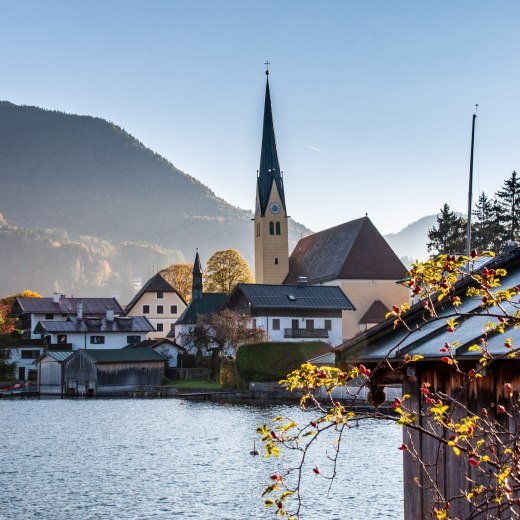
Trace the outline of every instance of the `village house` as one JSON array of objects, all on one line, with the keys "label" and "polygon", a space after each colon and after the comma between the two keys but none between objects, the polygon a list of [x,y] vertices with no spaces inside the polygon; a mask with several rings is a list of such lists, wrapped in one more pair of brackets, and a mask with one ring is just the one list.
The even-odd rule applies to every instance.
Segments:
[{"label": "village house", "polygon": [[133,348],[131,349],[81,349],[74,352],[64,351],[49,351],[37,361],[38,373],[38,392],[43,395],[76,396],[99,396],[120,395],[146,387],[155,387],[161,385],[164,379],[165,359],[162,355],[149,348]]},{"label": "village house", "polygon": [[240,283],[234,289],[227,300],[225,306],[235,312],[253,317],[255,326],[264,330],[269,342],[314,341],[319,340],[334,346],[339,345],[342,340],[342,312],[354,312],[355,308],[339,286],[310,286],[302,279],[299,284],[289,285],[255,284]]},{"label": "village house", "polygon": [[146,338],[147,334],[155,330],[146,317],[142,316],[129,317],[125,316],[115,316],[112,310],[108,309],[104,317],[83,316],[81,309],[75,317],[70,316],[64,321],[38,321],[33,333],[40,335],[44,340],[46,344],[69,346],[74,350],[81,349],[120,349],[129,344],[138,343]]},{"label": "village house", "polygon": [[125,308],[124,315],[130,317],[141,316],[145,316],[153,326],[155,330],[147,334],[147,339],[155,339],[166,338],[172,328],[184,311],[186,307],[186,303],[174,287],[170,284],[158,273],[151,278],[146,283]]},{"label": "village house", "polygon": [[367,216],[302,238],[290,256],[288,250],[288,217],[283,176],[279,162],[274,128],[269,81],[266,86],[260,166],[257,176],[256,204],[254,220],[255,279],[258,284],[295,284],[303,276],[312,285],[333,285],[341,287],[352,303],[356,310],[343,311],[342,338],[347,340],[385,318],[386,309],[397,303],[403,303],[409,300],[409,290],[397,282],[406,276],[406,268]]},{"label": "village house", "polygon": [[37,377],[37,373],[35,361],[44,352],[44,342],[40,339],[30,339],[26,338],[16,339],[9,339],[8,345],[4,345],[8,355],[6,362],[10,364],[15,364],[14,377],[19,381],[36,381]]},{"label": "village house", "polygon": [[23,338],[32,338],[36,339],[40,338],[39,334],[33,332],[39,321],[53,321],[62,322],[77,315],[78,311],[85,316],[94,317],[103,317],[106,313],[107,309],[112,309],[115,316],[121,315],[123,310],[116,298],[99,298],[95,297],[83,298],[66,297],[58,293],[54,293],[52,297],[30,298],[18,297],[13,304],[11,315],[17,319],[16,328],[20,331]]}]

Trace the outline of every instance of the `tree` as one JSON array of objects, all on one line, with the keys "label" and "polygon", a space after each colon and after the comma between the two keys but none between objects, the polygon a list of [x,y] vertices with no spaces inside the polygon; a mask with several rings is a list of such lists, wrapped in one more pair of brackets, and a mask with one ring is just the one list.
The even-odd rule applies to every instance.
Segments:
[{"label": "tree", "polygon": [[496,237],[496,218],[494,201],[489,199],[483,191],[475,204],[475,210],[472,212],[475,219],[472,230],[472,238],[473,246],[482,251],[491,250],[496,250],[496,245],[495,241]]},{"label": "tree", "polygon": [[[387,420],[403,427],[409,441],[399,446],[405,457],[412,457],[421,473],[429,477],[414,482],[427,482],[428,488],[422,496],[428,499],[432,518],[443,520],[461,518],[450,514],[461,501],[470,503],[470,518],[519,518],[520,466],[520,412],[519,389],[504,377],[496,389],[487,382],[492,365],[503,367],[507,360],[520,357],[520,347],[512,344],[511,338],[504,339],[505,353],[491,353],[487,342],[497,335],[506,334],[520,325],[520,317],[516,312],[520,286],[507,282],[505,269],[485,267],[478,272],[471,270],[466,297],[475,299],[481,304],[462,313],[463,301],[456,288],[468,265],[479,258],[475,251],[470,258],[464,256],[442,255],[423,263],[413,264],[408,285],[422,302],[424,324],[445,319],[447,333],[455,333],[464,320],[473,316],[483,316],[487,322],[479,342],[466,348],[480,357],[478,364],[467,365],[457,354],[457,341],[438,346],[444,357],[439,359],[449,371],[446,377],[453,371],[454,386],[451,392],[445,392],[436,385],[425,382],[420,387],[420,407],[409,394],[395,400],[392,414],[378,409],[382,401],[376,376],[378,371],[399,372],[415,377],[415,363],[420,363],[422,356],[401,355],[395,360],[388,357],[371,370],[360,364],[344,370],[333,367],[317,367],[307,362],[280,382],[287,390],[301,392],[301,407],[311,413],[311,418],[299,425],[289,417],[276,417],[258,428],[267,457],[290,453],[298,457],[297,465],[273,474],[263,494],[266,507],[273,506],[277,518],[299,519],[302,505],[300,484],[305,471],[327,480],[330,486],[336,477],[338,455],[348,430],[367,418]],[[362,387],[370,389],[369,400],[375,407],[373,411],[365,412],[348,408],[333,399],[332,391],[355,380]],[[444,490],[443,480],[448,476],[439,473],[438,466],[446,451],[457,460],[452,469],[463,473],[456,480],[462,483],[459,491],[450,496]],[[395,351],[418,330],[415,322],[408,323],[410,305],[392,307],[388,315],[405,333],[391,351]],[[308,468],[309,451],[320,437],[329,438],[333,441],[323,458],[324,467]],[[434,463],[423,458],[415,433],[426,442],[436,441],[438,448],[432,454]],[[476,391],[479,384],[489,401],[471,407],[462,397]],[[499,373],[514,378],[516,366]],[[438,309],[449,309],[441,316]],[[325,395],[324,401],[316,395]]]},{"label": "tree", "polygon": [[247,263],[236,249],[227,249],[229,250],[218,251],[212,255],[207,264],[206,277],[206,287],[208,292],[219,292],[229,294],[237,283],[252,283],[254,279]]},{"label": "tree", "polygon": [[504,183],[503,188],[496,193],[496,195],[503,212],[503,221],[506,240],[514,241],[518,240],[520,233],[520,179],[518,176],[516,171],[513,171],[510,178],[505,180]]},{"label": "tree", "polygon": [[193,345],[199,356],[209,356],[211,360],[210,365],[210,379],[215,380],[219,365],[219,358],[225,355],[234,357],[239,346],[245,344],[265,341],[266,335],[264,330],[256,327],[253,317],[236,313],[227,308],[218,313],[209,315],[199,315],[196,324],[188,330],[183,339],[183,345]]},{"label": "tree", "polygon": [[162,277],[175,288],[184,301],[188,304],[191,300],[192,282],[192,273],[193,267],[189,264],[184,263],[180,264],[173,264],[159,272]]},{"label": "tree", "polygon": [[430,241],[427,245],[429,251],[435,251],[440,254],[450,254],[463,252],[465,250],[466,226],[466,220],[458,216],[452,211],[446,202],[437,217],[437,226],[428,231],[428,237]]}]

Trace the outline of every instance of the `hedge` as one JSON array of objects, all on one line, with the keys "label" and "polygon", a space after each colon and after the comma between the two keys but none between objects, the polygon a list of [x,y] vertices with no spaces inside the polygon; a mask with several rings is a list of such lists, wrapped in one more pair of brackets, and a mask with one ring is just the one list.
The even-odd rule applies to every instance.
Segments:
[{"label": "hedge", "polygon": [[330,352],[330,346],[324,342],[278,342],[241,345],[237,352],[236,359],[237,366],[241,376],[246,382],[255,381],[259,382],[276,381],[283,379],[291,372],[310,359]]},{"label": "hedge", "polygon": [[238,370],[235,360],[224,358],[221,363],[220,370],[220,383],[223,388],[227,389],[242,390],[248,388],[245,382],[242,378]]}]

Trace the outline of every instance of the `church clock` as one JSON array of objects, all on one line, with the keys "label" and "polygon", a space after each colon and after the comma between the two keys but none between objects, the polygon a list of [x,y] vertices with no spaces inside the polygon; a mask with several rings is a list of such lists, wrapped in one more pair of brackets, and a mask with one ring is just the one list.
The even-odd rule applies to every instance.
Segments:
[{"label": "church clock", "polygon": [[275,215],[279,213],[281,209],[279,204],[275,202],[270,204],[269,209],[270,213],[275,214]]}]

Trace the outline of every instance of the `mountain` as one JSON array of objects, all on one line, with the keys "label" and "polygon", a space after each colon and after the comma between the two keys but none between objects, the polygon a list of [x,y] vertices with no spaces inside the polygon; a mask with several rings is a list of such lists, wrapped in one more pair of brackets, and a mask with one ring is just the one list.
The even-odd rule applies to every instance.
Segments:
[{"label": "mountain", "polygon": [[[91,235],[115,242],[141,241],[180,251],[190,261],[197,246],[208,255],[219,249],[237,247],[248,261],[252,261],[253,249],[251,219],[252,213],[233,206],[218,197],[208,188],[194,178],[184,173],[119,127],[100,118],[74,115],[27,106],[20,106],[0,101],[0,187],[0,211],[9,222],[25,227],[48,227],[65,230],[70,236]],[[305,227],[293,222],[290,230],[292,242],[310,232]]]},{"label": "mountain", "polygon": [[410,224],[400,231],[396,233],[385,235],[385,238],[396,253],[404,261],[405,265],[409,265],[412,261],[419,260],[424,260],[428,258],[429,254],[427,250],[428,235],[428,231],[433,228],[436,223],[436,215],[428,215]]},{"label": "mountain", "polygon": [[[159,262],[160,267],[185,259],[191,261],[197,246],[206,259],[218,249],[237,248],[251,264],[253,259],[252,213],[233,206],[216,196],[210,189],[151,150],[121,128],[101,118],[74,115],[27,106],[19,106],[3,100],[0,105],[0,211],[3,215],[0,225],[0,295],[28,288],[47,294],[56,287],[69,293],[73,290],[86,295],[103,293],[126,298],[134,276],[147,277],[154,262]],[[291,250],[300,237],[311,232],[303,226],[290,220],[289,237]]]}]

